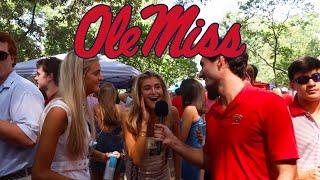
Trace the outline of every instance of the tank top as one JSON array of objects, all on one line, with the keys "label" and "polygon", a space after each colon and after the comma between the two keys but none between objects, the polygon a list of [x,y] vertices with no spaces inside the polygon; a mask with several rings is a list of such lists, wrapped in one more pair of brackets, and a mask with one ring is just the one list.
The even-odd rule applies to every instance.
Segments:
[{"label": "tank top", "polygon": [[[90,179],[89,168],[89,161],[87,157],[89,150],[86,152],[87,155],[77,160],[71,160],[68,156],[67,145],[67,141],[69,134],[72,120],[71,116],[71,112],[68,106],[60,99],[62,98],[57,98],[53,100],[52,100],[46,107],[41,116],[40,121],[40,129],[41,131],[46,116],[50,110],[54,107],[59,107],[63,109],[67,114],[67,118],[68,122],[67,127],[62,135],[60,135],[56,148],[56,151],[51,165],[51,169],[56,172],[67,177],[74,179]],[[88,146],[89,142],[90,133],[88,125],[86,130],[87,132],[87,141],[84,142]]]}]

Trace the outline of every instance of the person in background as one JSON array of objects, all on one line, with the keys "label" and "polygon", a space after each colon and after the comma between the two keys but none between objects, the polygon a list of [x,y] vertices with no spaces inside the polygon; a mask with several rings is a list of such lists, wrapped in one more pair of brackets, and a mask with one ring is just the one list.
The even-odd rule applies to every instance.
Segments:
[{"label": "person in background", "polygon": [[179,115],[181,118],[183,111],[182,103],[181,88],[177,88],[175,91],[175,95],[171,98],[171,102],[173,106],[177,108]]},{"label": "person in background", "polygon": [[[132,94],[133,99],[131,107],[130,107],[128,116],[124,122],[124,132],[125,142],[129,157],[132,158],[133,166],[126,166],[127,179],[155,179],[168,180],[171,176],[169,171],[168,158],[167,153],[169,149],[163,146],[159,155],[157,149],[156,142],[154,138],[154,124],[160,122],[154,111],[156,102],[162,100],[166,101],[169,106],[169,111],[167,116],[165,117],[164,122],[165,126],[170,128],[174,132],[176,136],[180,136],[179,126],[177,122],[179,122],[179,116],[177,110],[171,105],[168,92],[165,84],[161,76],[154,72],[150,71],[146,71],[137,77],[134,84]],[[175,167],[175,178],[180,179],[180,160],[174,153]]]},{"label": "person in background", "polygon": [[205,145],[203,149],[193,148],[183,143],[176,137],[172,133],[167,127],[161,124],[156,124],[154,133],[157,140],[161,140],[166,145],[172,148],[187,160],[210,171],[212,179],[295,179],[297,174],[296,167],[296,161],[298,157],[295,141],[292,122],[286,105],[282,98],[270,92],[257,88],[251,86],[243,81],[245,74],[245,69],[247,65],[248,55],[245,53],[237,57],[232,58],[221,55],[210,57],[203,57],[200,63],[202,67],[200,75],[211,89],[211,94],[215,93],[216,101],[206,115],[207,132]]},{"label": "person in background", "polygon": [[128,107],[132,104],[133,97],[132,99],[132,87],[136,78],[134,75],[133,77],[131,77],[130,81],[129,79],[128,87],[125,93],[122,93],[118,95],[120,100],[121,100],[121,102],[125,103],[125,107],[129,108]]},{"label": "person in background", "polygon": [[299,179],[303,180],[320,179],[320,141],[319,137],[320,133],[320,60],[316,58],[308,56],[305,56],[293,61],[288,68],[288,75],[290,82],[290,86],[297,92],[294,98],[294,102],[289,107],[291,114],[294,127],[298,150],[300,158],[297,162],[298,174]]},{"label": "person in background", "polygon": [[94,111],[94,108],[99,104],[98,99],[98,93],[93,93],[88,96],[87,97],[87,101],[89,106],[92,111]]},{"label": "person in background", "polygon": [[56,95],[58,90],[59,76],[59,72],[61,61],[61,60],[55,57],[50,57],[42,59],[41,59],[37,62],[36,67],[37,65],[37,73],[35,77],[35,80],[37,84],[39,89],[46,93],[45,100],[45,105],[47,105]]},{"label": "person in background", "polygon": [[252,64],[248,64],[246,67],[246,72],[248,76],[249,79],[248,79],[252,85],[252,86],[260,88],[267,90],[271,89],[270,88],[270,84],[262,82],[258,82],[257,83],[256,78],[258,74],[258,70],[256,66]]},{"label": "person in background", "polygon": [[[203,117],[206,109],[205,100],[205,92],[204,88],[201,83],[194,79],[187,79],[184,84],[182,94],[182,102],[184,109],[184,111],[182,115],[181,140],[191,147],[198,148],[202,148],[202,144],[199,141],[197,137],[197,131],[201,128],[198,124],[205,124]],[[200,180],[200,168],[184,159],[182,161],[182,179],[187,180]]]},{"label": "person in background", "polygon": [[274,93],[282,97],[285,101],[288,106],[293,100],[292,96],[288,93],[288,88],[285,92],[285,88],[283,87],[284,88],[272,87],[274,88],[270,89],[270,84],[266,83],[258,82],[256,82],[256,78],[258,71],[257,67],[253,65],[248,64],[246,68],[246,76],[245,80],[250,82],[252,86],[260,88],[267,90],[269,90]]},{"label": "person in background", "polygon": [[187,80],[186,79],[182,81],[179,88],[178,87],[175,91],[176,96],[173,97],[171,101],[173,106],[176,107],[179,113],[179,117],[183,117],[182,116],[184,109],[182,103],[182,96],[184,84],[185,84]]},{"label": "person in background", "polygon": [[[120,155],[124,149],[124,143],[122,129],[122,120],[126,111],[126,110],[119,105],[116,104],[117,98],[117,91],[112,84],[107,82],[100,89],[98,94],[98,98],[99,104],[95,107],[94,112],[98,126],[97,131],[97,143],[96,150],[100,152],[107,153],[108,157],[111,153]],[[91,179],[103,179],[104,172],[106,164],[100,161],[90,160]],[[120,175],[124,173],[125,169],[123,160],[118,160],[116,169],[114,177],[115,180],[120,179]]]},{"label": "person in background", "polygon": [[44,100],[42,94],[36,86],[28,80],[18,75],[13,69],[17,56],[17,52],[16,43],[9,33],[4,32],[0,32],[0,179],[17,179],[21,178],[30,179],[32,165],[35,152],[35,146],[38,136],[39,126],[38,121],[43,110],[44,106]]},{"label": "person in background", "polygon": [[99,84],[103,79],[101,73],[99,61],[97,57],[89,59],[83,59],[77,56],[74,51],[70,51],[61,65],[59,83],[59,88],[58,93],[60,96],[50,101],[41,116],[40,121],[40,127],[41,133],[32,171],[32,179],[64,179],[68,178],[75,179],[90,179],[89,168],[89,163],[88,156],[94,159],[106,162],[108,158],[107,154],[99,152],[94,150],[95,129],[94,124],[93,114],[88,105],[86,98],[89,94],[99,91]]}]

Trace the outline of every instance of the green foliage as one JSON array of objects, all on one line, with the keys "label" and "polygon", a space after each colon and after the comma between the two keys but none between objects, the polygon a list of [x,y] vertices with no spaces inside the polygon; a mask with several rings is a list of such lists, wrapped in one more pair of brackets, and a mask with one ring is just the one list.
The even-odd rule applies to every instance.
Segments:
[{"label": "green foliage", "polygon": [[[311,4],[305,3],[303,1],[287,0],[250,0],[240,6],[240,12],[236,14],[228,14],[224,20],[224,25],[231,24],[236,21],[242,24],[241,32],[242,40],[248,45],[249,59],[249,63],[257,65],[259,70],[258,79],[259,80],[276,83],[277,85],[284,86],[288,86],[287,68],[292,61],[302,56],[308,55],[316,57],[320,55],[320,40],[319,32],[320,26],[320,17],[317,12],[313,12]],[[279,14],[279,9],[283,11]]]},{"label": "green foliage", "polygon": [[38,13],[36,10],[37,4],[32,1],[13,1],[10,0],[6,1],[0,1],[0,29],[9,32],[15,38],[17,42],[24,42],[17,44],[19,50],[18,59],[27,59],[41,54],[41,44],[35,42],[40,40],[43,33],[41,27],[41,22],[35,21],[32,15]]},{"label": "green foliage", "polygon": [[[73,48],[73,43],[76,30],[81,19],[88,10],[96,4],[101,3],[111,6],[114,16],[125,4],[129,4],[133,7],[131,22],[130,26],[140,26],[143,32],[138,44],[142,45],[153,20],[143,20],[140,16],[140,10],[149,4],[156,3],[156,0],[108,0],[101,1],[93,0],[79,1],[75,0],[71,1],[63,0],[43,0],[39,1],[33,0],[28,1],[20,0],[8,0],[4,1],[0,1],[0,29],[8,32],[13,35],[17,42],[19,50],[18,60],[22,61],[43,56],[64,53]],[[162,74],[169,85],[181,79],[189,76],[194,77],[197,70],[196,65],[191,59],[179,58],[181,59],[172,59],[166,54],[159,58],[154,55],[143,57],[139,51],[135,56],[130,58],[120,56],[119,60],[136,68],[141,71],[152,69]],[[99,26],[99,21],[91,26],[87,35],[86,43],[86,47],[91,47],[95,39]]]}]

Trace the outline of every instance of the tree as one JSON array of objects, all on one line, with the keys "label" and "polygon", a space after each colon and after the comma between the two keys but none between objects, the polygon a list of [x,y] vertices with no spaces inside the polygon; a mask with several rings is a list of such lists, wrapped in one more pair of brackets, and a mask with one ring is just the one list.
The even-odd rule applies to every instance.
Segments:
[{"label": "tree", "polygon": [[[243,39],[247,44],[248,50],[250,57],[250,63],[258,64],[260,70],[260,78],[267,81],[272,82],[278,85],[287,85],[287,66],[295,59],[304,55],[319,56],[318,55],[316,50],[320,48],[319,37],[316,33],[319,28],[319,15],[311,10],[314,8],[309,4],[302,1],[286,0],[278,0],[274,1],[268,0],[250,0],[240,6],[240,12],[237,14],[228,14],[225,19],[222,27],[227,27],[232,22],[237,21],[242,24],[241,33]],[[282,9],[282,13],[278,12]],[[301,12],[299,13],[292,13],[294,12]],[[300,11],[294,11],[298,9]],[[284,17],[278,17],[282,15]]]},{"label": "tree", "polygon": [[[156,3],[156,0],[108,0],[100,1],[92,0],[80,1],[74,0],[70,1],[62,0],[40,0],[42,1],[33,0],[29,1],[17,0],[0,1],[0,29],[10,32],[13,35],[17,42],[19,50],[18,60],[22,61],[33,58],[55,54],[64,53],[73,48],[73,42],[76,30],[80,21],[83,16],[90,8],[99,3],[102,3],[110,6],[114,16],[126,3],[132,6],[132,16],[130,26],[139,25],[143,31],[139,43],[142,44],[153,20],[143,21],[140,16],[140,10],[150,3]],[[141,71],[152,69],[163,75],[165,80],[170,84],[176,81],[189,76],[195,76],[196,66],[192,60],[183,58],[177,59],[172,59],[166,54],[159,58],[152,54],[147,57],[143,57],[140,52],[133,57],[129,58],[120,56],[119,60],[136,68]],[[89,48],[94,42],[99,24],[97,21],[89,30],[86,41],[86,44]]]},{"label": "tree", "polygon": [[41,44],[37,43],[41,41],[41,37],[44,35],[42,30],[41,23],[35,20],[40,16],[38,9],[38,3],[35,1],[31,1],[27,2],[23,1],[0,1],[0,29],[9,32],[15,39],[18,43],[17,44],[19,50],[18,59],[22,59],[36,56],[41,54]]}]

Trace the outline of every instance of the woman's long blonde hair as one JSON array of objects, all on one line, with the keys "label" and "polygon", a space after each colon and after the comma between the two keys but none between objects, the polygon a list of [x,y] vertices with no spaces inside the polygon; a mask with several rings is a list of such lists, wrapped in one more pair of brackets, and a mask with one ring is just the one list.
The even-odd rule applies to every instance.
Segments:
[{"label": "woman's long blonde hair", "polygon": [[126,123],[129,132],[131,132],[135,137],[139,134],[141,127],[142,120],[141,95],[141,87],[144,80],[153,77],[159,79],[162,87],[164,98],[163,96],[163,100],[167,102],[169,106],[169,113],[165,120],[166,123],[171,123],[171,110],[170,112],[171,104],[170,97],[165,83],[162,77],[158,74],[152,71],[146,71],[138,76],[135,80],[134,85],[133,83],[132,96],[133,100],[129,110],[129,115],[128,120]]},{"label": "woman's long blonde hair", "polygon": [[100,92],[98,94],[98,100],[99,104],[98,107],[99,117],[98,122],[100,126],[105,127],[112,128],[120,126],[121,124],[120,116],[116,106],[117,95],[117,91],[112,84],[107,82],[100,88]]},{"label": "woman's long blonde hair", "polygon": [[[91,138],[95,137],[95,130],[92,110],[89,107],[87,102],[85,89],[86,89],[84,81],[85,75],[89,68],[89,67],[93,62],[98,61],[98,58],[96,57],[89,59],[83,59],[77,56],[74,51],[70,51],[61,65],[60,71],[59,92],[60,95],[69,108],[70,109],[72,121],[71,122],[70,129],[67,141],[67,149],[72,159],[76,159],[85,156],[89,148],[87,143]],[[89,126],[91,137],[87,137],[87,126]]]}]

